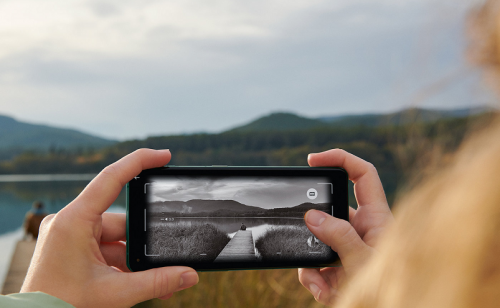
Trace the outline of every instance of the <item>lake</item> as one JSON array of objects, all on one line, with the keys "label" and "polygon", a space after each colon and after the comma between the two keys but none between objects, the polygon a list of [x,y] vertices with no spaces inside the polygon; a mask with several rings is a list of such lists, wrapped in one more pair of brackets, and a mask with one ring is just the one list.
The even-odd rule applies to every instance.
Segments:
[{"label": "lake", "polygon": [[[9,265],[15,243],[23,237],[22,225],[26,214],[31,208],[32,204],[35,200],[43,201],[45,209],[48,213],[56,213],[74,199],[85,187],[94,175],[0,175],[0,288],[3,283],[6,272]],[[109,211],[112,212],[125,212],[125,194],[123,189],[119,196]]]}]

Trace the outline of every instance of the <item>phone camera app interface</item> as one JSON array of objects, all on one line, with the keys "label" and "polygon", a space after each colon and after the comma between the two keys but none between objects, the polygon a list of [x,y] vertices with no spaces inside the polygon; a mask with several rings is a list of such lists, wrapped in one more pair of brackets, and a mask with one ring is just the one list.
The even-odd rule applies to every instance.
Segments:
[{"label": "phone camera app interface", "polygon": [[304,214],[311,209],[321,210],[333,216],[333,186],[327,179],[319,177],[299,178],[284,177],[280,178],[238,177],[193,177],[172,175],[167,177],[152,176],[144,186],[147,202],[144,214],[147,236],[145,255],[153,262],[170,263],[220,263],[243,262],[326,262],[334,257],[334,252],[311,233],[304,222]]}]

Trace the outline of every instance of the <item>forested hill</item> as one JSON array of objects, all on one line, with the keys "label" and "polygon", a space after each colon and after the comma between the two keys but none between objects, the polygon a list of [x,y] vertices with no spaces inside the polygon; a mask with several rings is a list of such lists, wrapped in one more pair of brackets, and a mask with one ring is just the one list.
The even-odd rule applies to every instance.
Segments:
[{"label": "forested hill", "polygon": [[450,118],[461,118],[476,115],[490,111],[489,107],[477,107],[473,108],[467,108],[446,110],[434,109],[412,108],[406,109],[396,112],[384,114],[366,114],[354,115],[324,116],[317,118],[309,118],[290,113],[280,112],[261,117],[247,124],[232,129],[227,132],[243,132],[300,130],[324,127],[352,127],[359,126],[372,127],[402,125],[419,122],[420,123],[427,123]]},{"label": "forested hill", "polygon": [[94,152],[82,153],[69,150],[43,153],[34,153],[30,152],[19,155],[12,160],[0,162],[0,174],[20,173],[24,174],[41,173],[85,173],[98,172],[108,164],[139,148],[170,149],[173,154],[171,164],[180,165],[235,165],[262,166],[271,165],[280,166],[307,165],[307,154],[335,148],[342,148],[374,164],[377,168],[389,200],[393,200],[396,190],[407,182],[408,174],[415,170],[425,169],[430,154],[438,149],[444,153],[451,153],[456,149],[471,126],[486,125],[492,118],[492,112],[467,117],[440,119],[436,121],[414,123],[410,124],[369,127],[364,125],[351,127],[325,126],[291,130],[243,131],[234,130],[216,134],[200,134],[152,137],[141,140],[133,140],[118,143]]},{"label": "forested hill", "polygon": [[97,149],[114,144],[115,141],[102,138],[71,129],[60,128],[44,125],[32,124],[18,121],[10,117],[0,115],[0,160],[7,159],[27,150],[46,151],[60,149],[75,149],[80,148],[89,149],[87,148]]}]

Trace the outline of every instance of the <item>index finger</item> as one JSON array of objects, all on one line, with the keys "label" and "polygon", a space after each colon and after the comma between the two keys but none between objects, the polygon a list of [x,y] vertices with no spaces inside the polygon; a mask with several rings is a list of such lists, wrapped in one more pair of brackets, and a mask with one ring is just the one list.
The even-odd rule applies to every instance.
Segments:
[{"label": "index finger", "polygon": [[80,209],[85,213],[100,215],[105,212],[118,196],[124,185],[143,170],[166,165],[170,161],[171,155],[169,150],[139,149],[103,169],[87,186],[75,200],[73,206]]},{"label": "index finger", "polygon": [[381,182],[376,169],[372,164],[360,158],[341,149],[334,149],[323,152],[309,154],[308,160],[310,167],[328,166],[343,167],[349,175],[349,179],[354,183],[354,188],[358,206],[363,206],[369,204],[373,204],[381,206],[388,209],[386,196]]}]

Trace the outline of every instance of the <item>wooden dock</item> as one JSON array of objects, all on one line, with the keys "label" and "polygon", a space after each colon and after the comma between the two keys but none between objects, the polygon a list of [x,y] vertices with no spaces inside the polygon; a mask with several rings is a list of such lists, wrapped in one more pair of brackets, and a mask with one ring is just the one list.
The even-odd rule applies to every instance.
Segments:
[{"label": "wooden dock", "polygon": [[252,232],[251,230],[239,230],[225,247],[217,257],[214,262],[249,262],[256,261],[255,250]]},{"label": "wooden dock", "polygon": [[5,295],[13,293],[19,293],[23,283],[26,275],[35,249],[36,241],[19,241],[16,245],[6,277],[3,286],[1,294]]}]

